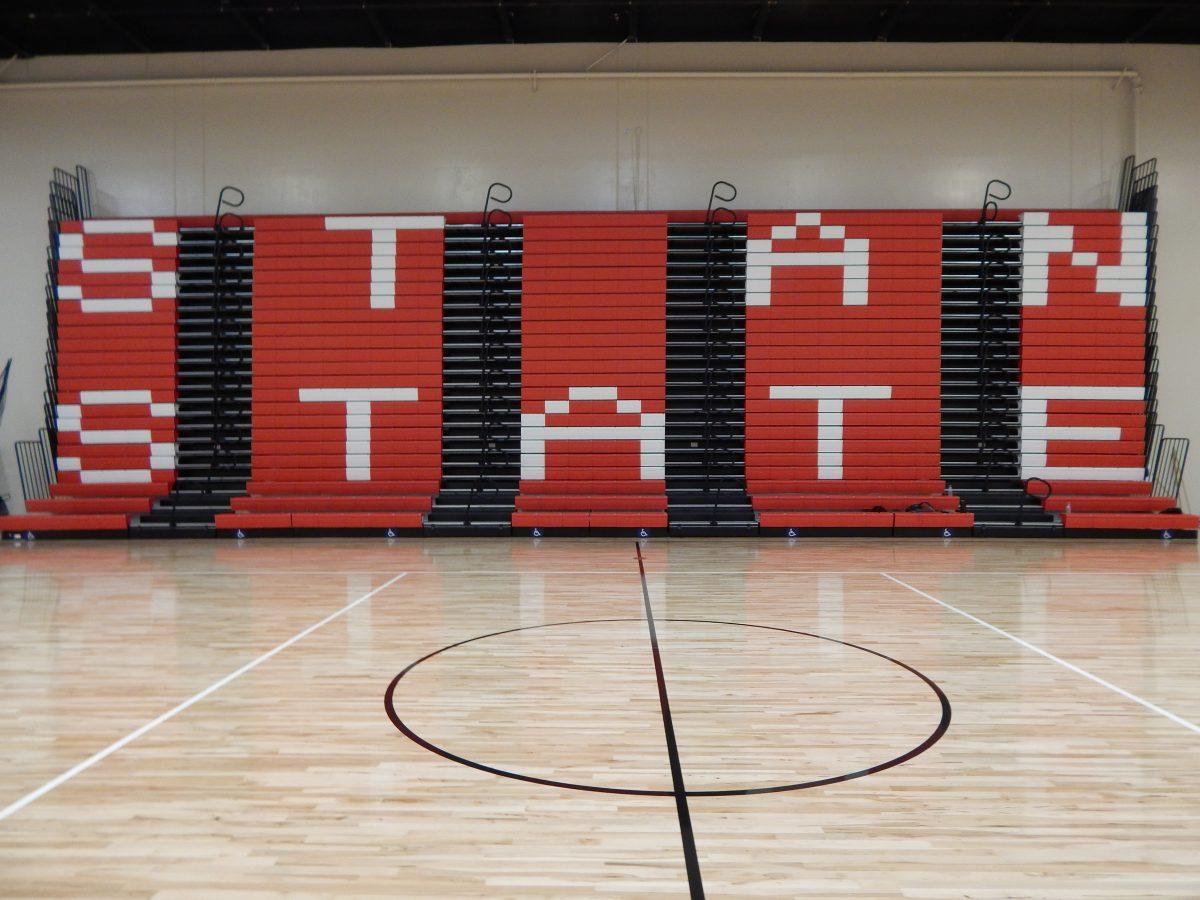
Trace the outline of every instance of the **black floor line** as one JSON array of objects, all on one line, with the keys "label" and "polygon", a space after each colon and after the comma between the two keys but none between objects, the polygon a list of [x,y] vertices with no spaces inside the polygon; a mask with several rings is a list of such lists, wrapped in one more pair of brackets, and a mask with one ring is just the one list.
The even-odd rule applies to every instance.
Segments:
[{"label": "black floor line", "polygon": [[640,544],[635,542],[636,551],[648,627],[671,771],[673,787],[691,897],[695,900],[704,900],[704,892],[687,797],[671,714],[654,619]]}]

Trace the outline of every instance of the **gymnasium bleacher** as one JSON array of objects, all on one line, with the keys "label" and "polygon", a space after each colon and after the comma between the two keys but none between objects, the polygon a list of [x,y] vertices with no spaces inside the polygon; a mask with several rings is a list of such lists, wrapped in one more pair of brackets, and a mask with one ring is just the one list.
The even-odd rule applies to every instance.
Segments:
[{"label": "gymnasium bleacher", "polygon": [[[248,216],[237,221],[245,296],[224,321],[249,320],[250,345],[218,340],[222,286],[181,243],[200,240],[190,219],[91,219],[63,222],[58,239],[56,409],[58,475],[49,498],[29,498],[26,515],[0,517],[5,534],[238,534],[588,534],[941,535],[1002,534],[1195,536],[1198,518],[1178,511],[1177,491],[1155,494],[1156,448],[1152,212],[1123,210],[983,211],[976,222],[963,210],[728,210],[721,221],[708,211],[338,215]],[[214,396],[227,368],[249,395],[250,430],[204,450],[218,426],[176,421],[190,399],[220,419]],[[211,296],[209,360],[189,364],[176,297],[182,272]],[[208,498],[182,518],[180,447],[186,447],[188,492],[209,487]],[[249,481],[218,469],[221,456],[248,458]],[[179,446],[176,426],[206,429]]]},{"label": "gymnasium bleacher", "polygon": [[330,216],[326,217],[260,217],[255,220],[253,358],[252,477],[245,497],[233,499],[234,512],[217,515],[216,527],[249,530],[419,530],[439,484],[441,457],[441,294],[444,217],[438,216]]},{"label": "gymnasium bleacher", "polygon": [[167,494],[174,479],[175,459],[177,222],[172,219],[95,219],[62,223],[57,238],[57,378],[56,383],[57,479],[48,498],[26,500],[26,514],[4,517],[0,528],[7,532],[126,533],[131,516],[148,512],[153,499]]}]

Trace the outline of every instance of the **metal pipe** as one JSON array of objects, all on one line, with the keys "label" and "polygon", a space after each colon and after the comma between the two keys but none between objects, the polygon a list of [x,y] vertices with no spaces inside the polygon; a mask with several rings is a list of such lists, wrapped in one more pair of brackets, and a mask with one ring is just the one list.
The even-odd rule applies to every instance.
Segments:
[{"label": "metal pipe", "polygon": [[135,79],[114,79],[0,82],[0,91],[202,86],[213,85],[375,83],[551,80],[677,80],[700,79],[735,80],[883,79],[1106,79],[1129,80],[1136,86],[1140,84],[1140,75],[1135,69],[1114,70],[918,70],[874,71],[723,71],[545,72],[437,73],[369,75],[221,76]]}]

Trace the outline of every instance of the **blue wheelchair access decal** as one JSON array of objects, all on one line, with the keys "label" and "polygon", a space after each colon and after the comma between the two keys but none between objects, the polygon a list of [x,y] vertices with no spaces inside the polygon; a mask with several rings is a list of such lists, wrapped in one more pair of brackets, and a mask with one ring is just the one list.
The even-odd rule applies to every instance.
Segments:
[{"label": "blue wheelchair access decal", "polygon": [[532,536],[536,538],[542,536],[542,532],[539,528],[535,527],[532,532]]},{"label": "blue wheelchair access decal", "polygon": [[943,538],[951,538],[953,535],[951,528],[943,528]]}]

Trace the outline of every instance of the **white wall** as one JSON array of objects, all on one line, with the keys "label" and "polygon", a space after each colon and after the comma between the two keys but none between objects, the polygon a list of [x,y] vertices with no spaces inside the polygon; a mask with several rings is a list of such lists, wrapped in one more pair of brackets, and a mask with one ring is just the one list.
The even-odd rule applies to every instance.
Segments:
[{"label": "white wall", "polygon": [[[1200,317],[1192,301],[1200,265],[1191,237],[1200,221],[1200,50],[1185,47],[1016,45],[724,45],[626,45],[594,67],[603,76],[560,80],[531,72],[580,72],[611,48],[591,45],[368,51],[332,51],[31,60],[12,63],[0,77],[0,359],[13,355],[15,375],[0,439],[12,494],[18,494],[11,441],[33,435],[40,421],[44,215],[49,167],[85,163],[96,175],[100,213],[118,215],[203,213],[226,182],[245,188],[248,212],[477,210],[490,180],[511,183],[520,209],[696,208],[704,204],[710,182],[722,177],[737,184],[744,207],[977,207],[985,180],[1002,176],[1014,184],[1013,206],[1112,206],[1120,160],[1128,152],[1159,156],[1161,177],[1160,313],[1164,372],[1159,403],[1170,431],[1200,438],[1200,408],[1187,391],[1191,348],[1200,344]],[[1133,69],[1142,79],[1048,77],[836,78],[723,77],[695,79],[614,77],[611,72],[703,70],[745,74],[806,70],[894,72],[983,68],[991,71]],[[368,76],[354,80],[35,87],[45,81],[285,76]],[[384,74],[526,72],[514,80],[368,80]],[[1200,462],[1189,481],[1200,498]]]}]

